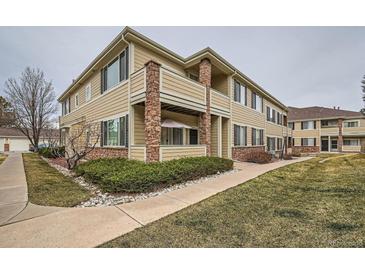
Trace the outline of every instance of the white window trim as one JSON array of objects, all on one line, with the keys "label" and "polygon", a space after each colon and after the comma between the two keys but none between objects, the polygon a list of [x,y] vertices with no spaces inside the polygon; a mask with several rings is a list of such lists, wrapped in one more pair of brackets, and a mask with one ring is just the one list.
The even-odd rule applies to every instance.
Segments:
[{"label": "white window trim", "polygon": [[308,121],[304,121],[300,122],[303,123],[303,126],[305,122],[313,122],[313,128],[308,129],[302,128],[304,129],[300,129],[304,131],[305,130],[317,130],[317,125],[315,129],[314,127],[314,122],[315,124],[316,120],[306,120]]},{"label": "white window trim", "polygon": [[[343,122],[343,126],[342,124],[343,128],[359,128],[360,126],[360,120],[346,120],[344,121]],[[345,127],[345,123],[349,123],[350,122],[357,122],[357,126],[355,127]]]},{"label": "white window trim", "polygon": [[78,91],[75,95],[74,101],[75,99],[74,103],[75,101],[75,109],[79,108],[80,104],[80,98],[79,93]]},{"label": "white window trim", "polygon": [[[87,102],[91,101],[92,97],[92,89],[90,81],[85,87],[85,102]],[[89,97],[88,95],[89,93]]]}]

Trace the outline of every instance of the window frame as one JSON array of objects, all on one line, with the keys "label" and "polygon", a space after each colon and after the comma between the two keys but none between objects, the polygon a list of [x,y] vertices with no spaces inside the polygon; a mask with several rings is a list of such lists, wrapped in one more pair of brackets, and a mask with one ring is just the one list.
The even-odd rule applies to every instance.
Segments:
[{"label": "window frame", "polygon": [[[307,137],[305,138],[301,138],[301,146],[308,147],[316,146],[316,138],[314,137]],[[313,145],[310,145],[308,142],[309,140],[313,140]],[[307,144],[305,144],[305,142],[306,140],[307,142]]]},{"label": "window frame", "polygon": [[[238,103],[244,106],[247,106],[247,86],[236,80],[234,80],[234,99],[233,97],[234,102]],[[238,96],[239,98],[236,97]]]},{"label": "window frame", "polygon": [[[263,113],[263,98],[262,96],[257,94],[256,92],[252,91],[251,94],[251,108],[257,111],[258,112]],[[257,97],[260,98],[261,102],[260,107],[260,109],[257,109]]]},{"label": "window frame", "polygon": [[[262,129],[255,128],[251,128],[252,130],[252,138],[251,143],[252,141],[252,146],[263,146],[265,145],[264,140],[264,130]],[[259,142],[256,141],[259,140]],[[258,139],[257,137],[258,135]]]},{"label": "window frame", "polygon": [[[235,148],[236,147],[243,147],[247,146],[247,126],[245,126],[234,124],[234,137],[233,139]],[[242,133],[242,137],[241,135]]]},{"label": "window frame", "polygon": [[85,102],[89,102],[92,98],[92,89],[90,81],[85,87]]},{"label": "window frame", "polygon": [[[306,121],[302,121],[301,124],[301,130],[315,130],[316,128],[316,121],[314,120],[310,120]],[[305,123],[310,123],[310,121],[313,125],[313,128],[304,128]]]},{"label": "window frame", "polygon": [[[346,146],[360,146],[360,140],[358,139],[349,139],[347,138],[343,140],[343,145]],[[357,144],[351,144],[351,141],[356,141]],[[345,144],[346,141],[350,141],[350,144]]]},{"label": "window frame", "polygon": [[[128,146],[127,139],[128,141],[128,114],[126,115],[115,118],[102,121],[102,146],[105,147],[119,147],[124,148]],[[109,144],[109,122],[111,122],[112,121],[117,121],[117,145]]]},{"label": "window frame", "polygon": [[78,91],[75,95],[74,101],[75,99],[74,103],[75,101],[75,109],[79,108],[80,102],[79,93]]},{"label": "window frame", "polygon": [[[184,143],[185,137],[185,133],[184,128],[175,128],[165,127],[161,127],[161,145],[164,146],[181,146],[185,145],[185,141]],[[181,131],[181,144],[175,144],[175,134],[177,131],[175,130],[179,130],[180,133]],[[162,132],[167,130],[167,145],[165,142],[162,138],[163,138],[163,136]],[[199,143],[199,140],[198,141]]]},{"label": "window frame", "polygon": [[[343,121],[343,127],[346,128],[356,128],[360,127],[360,121],[358,120],[350,120],[346,121]],[[346,126],[346,124],[348,125],[350,123],[356,123],[356,126]]]}]

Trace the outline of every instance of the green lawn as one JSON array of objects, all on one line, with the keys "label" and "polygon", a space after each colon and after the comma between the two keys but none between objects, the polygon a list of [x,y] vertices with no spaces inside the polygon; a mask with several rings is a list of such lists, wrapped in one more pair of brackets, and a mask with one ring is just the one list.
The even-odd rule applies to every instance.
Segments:
[{"label": "green lawn", "polygon": [[7,156],[4,154],[0,153],[0,164],[5,160]]},{"label": "green lawn", "polygon": [[322,164],[318,162],[326,157],[334,157],[327,155],[322,156],[308,161],[291,165],[272,171],[232,189],[226,191],[160,220],[106,243],[101,247],[365,247],[365,155],[354,155],[344,158],[334,158]]},{"label": "green lawn", "polygon": [[32,153],[25,153],[23,157],[24,164],[28,186],[28,191],[29,201],[35,204],[48,206],[71,207],[89,199],[91,194],[85,189],[76,183],[75,183],[69,178],[63,175],[40,158],[38,154]]}]

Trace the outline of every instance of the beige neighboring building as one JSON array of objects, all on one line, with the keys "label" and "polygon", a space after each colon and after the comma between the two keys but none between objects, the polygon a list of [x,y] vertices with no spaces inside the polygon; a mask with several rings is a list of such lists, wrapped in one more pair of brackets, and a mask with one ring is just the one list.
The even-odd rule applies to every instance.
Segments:
[{"label": "beige neighboring building", "polygon": [[292,130],[292,134],[289,138],[289,144],[293,145],[293,152],[305,153],[312,152],[365,152],[365,116],[359,112],[344,110],[337,108],[328,108],[315,106],[303,108],[289,107],[288,126]]},{"label": "beige neighboring building", "polygon": [[[84,124],[94,124],[101,134],[100,141],[91,156],[92,158],[107,157],[125,157],[149,162],[174,159],[182,157],[211,155],[239,160],[245,160],[248,152],[254,150],[280,151],[288,135],[287,120],[287,107],[210,48],[204,49],[187,58],[182,57],[133,30],[127,27],[104,49],[63,93],[58,99],[62,106],[62,114],[60,118],[61,140],[67,140],[66,136]],[[85,138],[93,138],[86,134]]]}]

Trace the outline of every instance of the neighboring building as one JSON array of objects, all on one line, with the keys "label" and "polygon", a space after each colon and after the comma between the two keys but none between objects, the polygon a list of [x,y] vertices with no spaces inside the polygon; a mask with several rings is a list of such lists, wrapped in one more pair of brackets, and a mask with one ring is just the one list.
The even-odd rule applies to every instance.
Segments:
[{"label": "neighboring building", "polygon": [[293,145],[293,152],[305,153],[312,152],[365,152],[365,116],[359,112],[343,110],[336,108],[315,107],[311,107],[301,108],[289,107],[288,124],[292,131],[292,135],[289,139],[289,143]]},{"label": "neighboring building", "polygon": [[277,151],[281,150],[288,132],[286,125],[287,119],[287,107],[257,84],[234,67],[210,48],[204,49],[187,58],[180,56],[127,27],[102,51],[58,99],[62,106],[62,114],[60,118],[61,140],[67,140],[66,136],[86,125],[96,125],[101,135],[100,142],[90,158],[109,157],[126,157],[150,162],[190,156],[202,156],[209,155],[244,160],[248,152],[254,150],[264,150]]},{"label": "neighboring building", "polygon": [[[20,152],[27,151],[31,148],[31,144],[27,137],[19,130],[15,128],[0,128],[0,152]],[[58,143],[59,137],[59,130],[52,130],[51,132],[47,130],[47,133],[41,135],[41,137],[39,141],[39,145],[44,144],[48,144],[50,138],[54,143]]]}]

